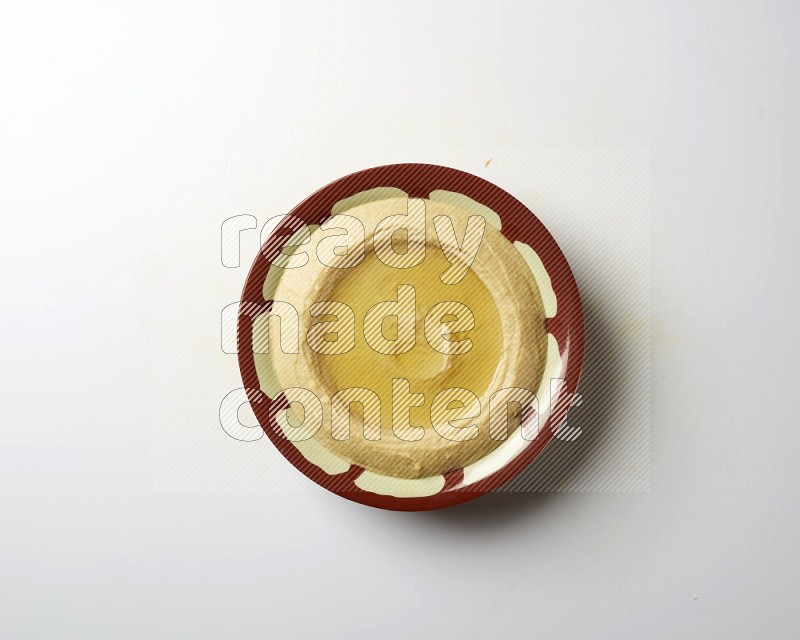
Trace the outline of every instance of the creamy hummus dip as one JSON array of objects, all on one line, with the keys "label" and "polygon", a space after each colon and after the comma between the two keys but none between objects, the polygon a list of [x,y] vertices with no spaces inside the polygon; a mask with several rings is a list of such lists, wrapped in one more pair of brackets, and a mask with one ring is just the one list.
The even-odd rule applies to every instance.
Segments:
[{"label": "creamy hummus dip", "polygon": [[[422,478],[465,467],[496,449],[519,423],[524,402],[504,402],[503,390],[521,388],[537,391],[544,371],[547,342],[542,296],[527,262],[501,232],[466,209],[439,201],[396,197],[361,204],[332,217],[284,253],[295,262],[289,268],[272,265],[281,271],[277,285],[268,297],[281,302],[280,332],[298,330],[299,340],[279,340],[274,325],[270,323],[269,353],[257,356],[258,376],[270,375],[292,404],[287,414],[288,431],[299,425],[314,426],[309,436],[341,458],[375,473],[402,478]],[[310,391],[320,402],[309,402]]]}]

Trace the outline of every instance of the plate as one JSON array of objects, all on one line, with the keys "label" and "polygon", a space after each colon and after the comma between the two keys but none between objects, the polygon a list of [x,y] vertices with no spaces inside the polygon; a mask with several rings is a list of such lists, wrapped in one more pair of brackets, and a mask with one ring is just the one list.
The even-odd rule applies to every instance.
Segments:
[{"label": "plate", "polygon": [[[384,509],[411,511],[443,508],[466,502],[499,488],[529,465],[544,449],[564,423],[578,385],[584,358],[584,319],[577,285],[564,254],[543,224],[525,205],[497,186],[477,176],[452,168],[426,164],[394,164],[367,169],[341,178],[325,186],[298,204],[266,239],[249,272],[240,301],[237,325],[238,357],[243,383],[252,409],[271,442],[299,471],[327,490],[355,502]],[[538,387],[536,417],[529,410],[518,429],[491,453],[465,467],[427,478],[405,479],[382,476],[341,459],[310,441],[296,442],[287,437],[276,420],[287,404],[280,393],[267,394],[257,372],[253,341],[256,316],[270,311],[273,301],[264,298],[266,279],[288,239],[298,232],[301,224],[317,225],[350,203],[396,195],[401,192],[409,198],[434,199],[487,212],[487,218],[525,255],[541,291],[545,310],[548,348],[544,376]],[[525,427],[534,417],[539,419],[532,436],[524,437]]]}]

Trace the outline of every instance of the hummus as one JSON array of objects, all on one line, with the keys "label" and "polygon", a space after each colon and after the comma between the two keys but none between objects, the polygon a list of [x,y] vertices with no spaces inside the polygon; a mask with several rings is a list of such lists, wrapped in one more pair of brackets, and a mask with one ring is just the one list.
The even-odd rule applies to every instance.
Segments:
[{"label": "hummus", "polygon": [[[299,340],[278,340],[277,323],[270,324],[269,353],[256,358],[260,378],[267,369],[290,403],[284,431],[312,423],[311,437],[333,453],[351,463],[380,474],[402,478],[422,478],[465,467],[499,447],[510,432],[497,431],[498,423],[516,429],[525,401],[493,404],[503,390],[518,388],[538,390],[544,369],[547,345],[544,308],[538,286],[524,258],[500,231],[465,209],[439,201],[395,197],[354,206],[315,228],[290,250],[294,263],[291,268],[272,266],[282,272],[270,295],[296,322]],[[424,216],[424,227],[385,231],[387,218],[402,222],[403,217]],[[467,235],[481,233],[474,252],[469,251]],[[280,324],[281,336],[295,321],[282,314]],[[309,402],[309,391],[320,401]]]}]

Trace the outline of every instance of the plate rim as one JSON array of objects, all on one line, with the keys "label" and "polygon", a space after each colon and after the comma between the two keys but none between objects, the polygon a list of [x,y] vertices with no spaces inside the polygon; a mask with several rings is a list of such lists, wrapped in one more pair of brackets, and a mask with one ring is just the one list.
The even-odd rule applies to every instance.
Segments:
[{"label": "plate rim", "polygon": [[[237,351],[240,373],[249,402],[260,425],[273,444],[292,465],[317,484],[346,499],[369,506],[396,511],[419,511],[443,508],[470,501],[504,485],[532,462],[552,440],[565,421],[573,395],[577,390],[584,363],[585,339],[584,314],[576,281],[567,260],[555,239],[535,214],[512,195],[488,180],[455,168],[426,163],[397,163],[364,169],[341,177],[320,188],[296,205],[262,244],[245,279],[237,317]],[[270,267],[269,251],[279,252],[284,243],[275,241],[296,231],[291,222],[298,219],[307,224],[316,224],[330,216],[332,205],[345,198],[376,187],[395,187],[405,192],[409,198],[428,198],[432,191],[444,190],[462,194],[493,210],[501,219],[501,231],[511,242],[520,241],[530,246],[539,256],[550,278],[559,304],[555,316],[546,319],[548,333],[554,333],[562,360],[564,383],[536,437],[530,441],[506,464],[479,481],[466,487],[460,485],[464,470],[457,469],[444,474],[446,485],[437,493],[429,496],[401,497],[372,493],[356,486],[355,481],[364,469],[352,464],[347,472],[331,476],[306,459],[299,450],[274,424],[274,415],[286,405],[272,400],[261,390],[252,349],[253,309],[268,310],[271,301],[263,300],[263,284]]]}]

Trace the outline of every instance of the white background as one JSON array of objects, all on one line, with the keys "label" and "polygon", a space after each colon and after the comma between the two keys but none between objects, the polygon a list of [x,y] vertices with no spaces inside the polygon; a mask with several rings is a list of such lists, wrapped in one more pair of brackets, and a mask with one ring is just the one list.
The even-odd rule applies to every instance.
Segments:
[{"label": "white background", "polygon": [[[444,3],[23,3],[5,3],[0,24],[0,190],[4,427],[0,450],[0,635],[15,638],[393,638],[455,636],[549,638],[797,638],[798,432],[792,403],[798,386],[795,286],[800,156],[800,6],[796,3]],[[248,212],[263,221],[342,173],[389,161],[441,161],[457,148],[462,167],[504,186],[523,183],[511,149],[647,148],[651,177],[652,398],[650,491],[638,493],[499,493],[444,512],[411,514],[375,511],[318,491],[228,483],[153,489],[158,451],[176,451],[176,470],[198,465],[197,479],[236,474],[238,452],[269,451],[264,442],[221,450],[219,460],[196,459],[175,424],[210,433],[219,399],[217,379],[164,388],[172,372],[191,372],[196,356],[217,342],[218,321],[207,310],[237,297],[243,270],[207,270],[219,251],[218,224],[226,217]],[[592,214],[547,200],[552,228]],[[586,265],[592,238],[570,234],[570,259]],[[174,329],[176,316],[187,326],[170,351],[159,327]],[[533,206],[545,183],[516,194]],[[184,285],[197,295],[176,301],[169,294]],[[226,375],[236,370],[230,356],[220,356]]]}]

